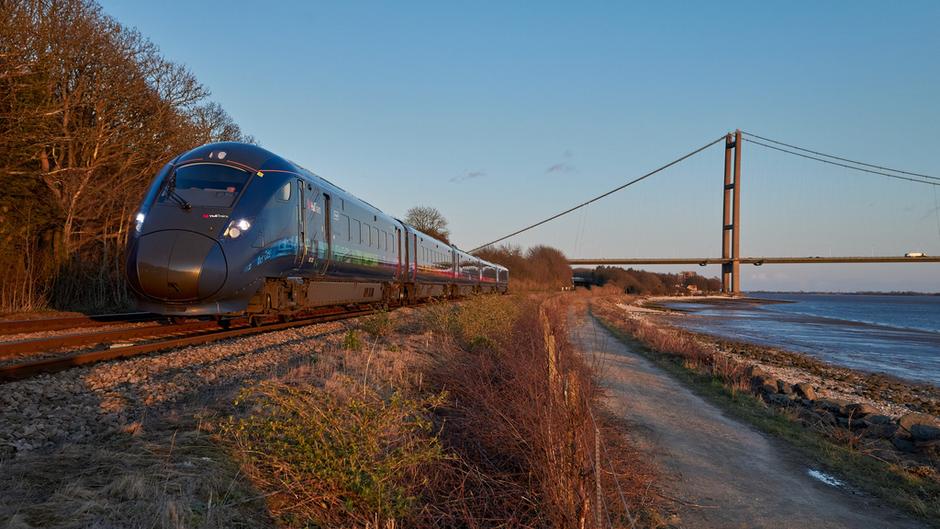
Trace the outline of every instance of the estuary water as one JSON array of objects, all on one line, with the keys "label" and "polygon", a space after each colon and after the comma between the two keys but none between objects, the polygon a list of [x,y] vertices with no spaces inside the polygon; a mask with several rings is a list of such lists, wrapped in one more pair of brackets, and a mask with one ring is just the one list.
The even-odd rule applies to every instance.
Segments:
[{"label": "estuary water", "polygon": [[684,316],[673,318],[674,323],[693,331],[805,353],[827,362],[865,371],[886,374],[917,382],[925,382],[940,386],[940,296],[920,295],[859,295],[780,293],[760,293],[747,300],[724,301],[695,300],[667,302],[664,306],[687,312]]}]

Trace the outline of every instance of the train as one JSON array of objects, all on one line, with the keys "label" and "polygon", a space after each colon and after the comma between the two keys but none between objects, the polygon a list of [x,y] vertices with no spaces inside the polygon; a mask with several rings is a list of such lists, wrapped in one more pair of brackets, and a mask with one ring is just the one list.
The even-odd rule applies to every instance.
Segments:
[{"label": "train", "polygon": [[509,269],[486,261],[435,238],[388,214],[301,166],[256,145],[234,142],[206,144],[182,154],[165,165],[154,178],[136,215],[127,250],[126,275],[140,310],[175,317],[289,316],[315,308],[331,306],[387,306],[489,293],[507,293],[509,285]]}]

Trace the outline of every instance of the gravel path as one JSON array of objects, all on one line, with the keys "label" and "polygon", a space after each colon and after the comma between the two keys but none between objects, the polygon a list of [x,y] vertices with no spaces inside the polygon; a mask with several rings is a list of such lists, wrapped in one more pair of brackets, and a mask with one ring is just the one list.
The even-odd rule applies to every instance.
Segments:
[{"label": "gravel path", "polygon": [[677,500],[682,526],[692,528],[769,528],[776,529],[814,527],[835,528],[918,528],[924,526],[880,504],[874,499],[853,491],[842,485],[824,483],[825,474],[812,475],[813,470],[789,448],[746,425],[727,417],[718,409],[693,393],[618,340],[585,314],[573,319],[570,325],[572,341],[600,362],[611,409],[626,419],[631,426],[631,437],[662,469],[667,492]]}]

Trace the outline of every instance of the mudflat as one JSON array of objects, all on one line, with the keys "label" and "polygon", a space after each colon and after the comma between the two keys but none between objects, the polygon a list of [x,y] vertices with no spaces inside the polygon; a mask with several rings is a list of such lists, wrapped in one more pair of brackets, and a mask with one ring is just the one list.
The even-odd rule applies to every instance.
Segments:
[{"label": "mudflat", "polygon": [[675,501],[682,527],[697,528],[876,528],[919,528],[927,526],[844,484],[826,483],[828,477],[792,448],[726,415],[718,408],[692,392],[611,334],[584,312],[572,316],[570,323],[571,340],[589,357],[598,362],[610,409],[629,423],[631,439],[656,462],[662,472],[664,493]]}]

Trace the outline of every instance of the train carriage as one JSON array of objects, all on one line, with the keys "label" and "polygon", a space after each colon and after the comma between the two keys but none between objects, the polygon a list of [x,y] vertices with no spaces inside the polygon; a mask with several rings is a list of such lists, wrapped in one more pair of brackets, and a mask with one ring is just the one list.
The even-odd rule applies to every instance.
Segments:
[{"label": "train carriage", "polygon": [[247,313],[289,313],[318,306],[410,302],[432,297],[447,297],[482,292],[505,292],[508,288],[508,269],[480,260],[401,222],[323,178],[260,147],[238,143],[221,143],[203,146],[179,156],[160,171],[144,199],[128,249],[127,275],[142,310],[171,315],[227,315]]}]

